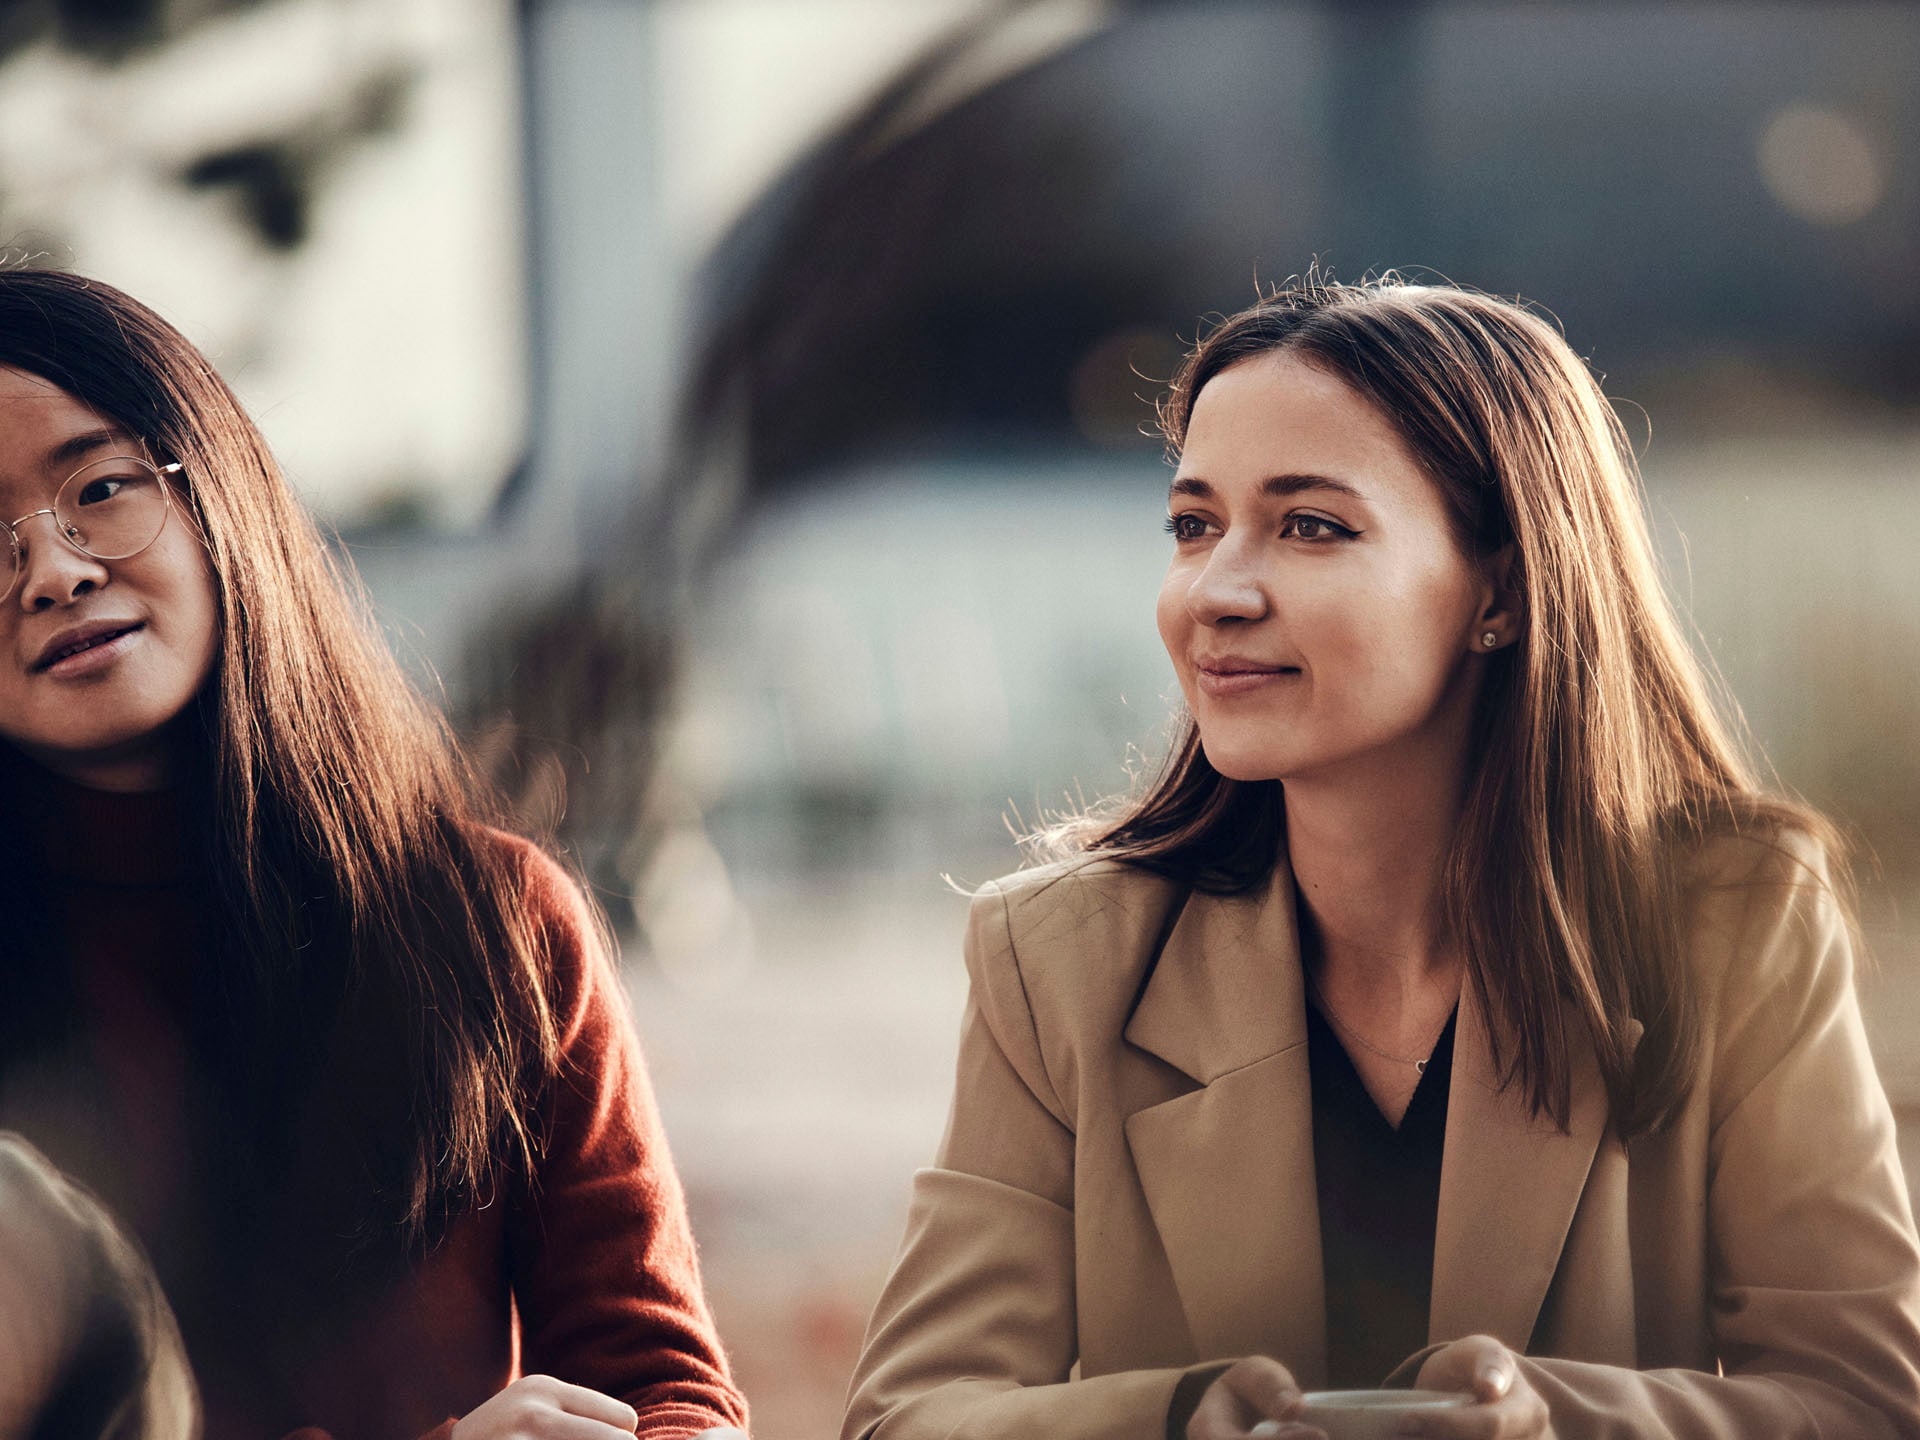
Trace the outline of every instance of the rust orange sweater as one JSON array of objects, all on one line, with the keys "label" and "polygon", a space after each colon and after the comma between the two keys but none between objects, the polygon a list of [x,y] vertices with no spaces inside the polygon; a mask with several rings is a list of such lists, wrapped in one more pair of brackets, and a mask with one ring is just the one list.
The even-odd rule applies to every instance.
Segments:
[{"label": "rust orange sweater", "polygon": [[498,1198],[454,1221],[442,1243],[354,1307],[344,1324],[331,1318],[297,1345],[251,1348],[242,1305],[209,1284],[207,1200],[220,1184],[192,1159],[189,1124],[195,974],[217,916],[171,795],[104,795],[36,774],[24,781],[51,803],[41,846],[61,941],[74,969],[85,1026],[81,1063],[9,1072],[0,1096],[0,1122],[20,1130],[121,1214],[146,1247],[177,1309],[203,1392],[207,1440],[254,1440],[316,1429],[335,1440],[405,1440],[443,1428],[523,1373],[545,1373],[624,1398],[641,1413],[641,1436],[675,1440],[715,1425],[745,1425],[745,1403],[732,1383],[703,1298],[686,1212],[617,975],[572,881],[532,844],[505,835],[541,923],[564,1038],[562,1067],[541,1101],[548,1143],[532,1185],[503,1186]]}]

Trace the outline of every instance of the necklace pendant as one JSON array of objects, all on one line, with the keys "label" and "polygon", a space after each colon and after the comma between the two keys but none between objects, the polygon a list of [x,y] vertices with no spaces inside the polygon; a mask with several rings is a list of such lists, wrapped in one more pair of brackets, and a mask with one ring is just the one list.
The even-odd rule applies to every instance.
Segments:
[{"label": "necklace pendant", "polygon": [[1415,1069],[1418,1074],[1424,1075],[1426,1071],[1428,1063],[1428,1059],[1422,1059],[1414,1062]]}]

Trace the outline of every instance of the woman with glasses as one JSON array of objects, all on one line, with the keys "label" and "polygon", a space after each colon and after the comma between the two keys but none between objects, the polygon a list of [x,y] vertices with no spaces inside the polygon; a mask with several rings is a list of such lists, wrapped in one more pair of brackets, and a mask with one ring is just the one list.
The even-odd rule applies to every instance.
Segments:
[{"label": "woman with glasses", "polygon": [[[1307,281],[1219,324],[1190,355],[1161,411],[1174,459],[1158,624],[1189,712],[1162,775],[1131,801],[1064,827],[1068,858],[987,887],[974,900],[966,952],[972,981],[951,1118],[934,1166],[917,1175],[906,1237],[854,1379],[844,1439],[1232,1440],[1246,1436],[1866,1438],[1920,1437],[1920,1256],[1888,1106],[1867,1050],[1853,988],[1845,875],[1827,822],[1761,789],[1713,708],[1658,583],[1629,449],[1596,383],[1555,328],[1518,307],[1451,288]],[[1358,1416],[1302,1392],[1388,1385],[1442,1391],[1430,1408]]]},{"label": "woman with glasses", "polygon": [[0,271],[0,736],[0,1123],[21,1132],[121,1216],[146,1249],[174,1308],[199,1384],[209,1439],[319,1433],[350,1437],[685,1436],[745,1422],[702,1297],[685,1211],[599,917],[550,856],[493,826],[495,807],[434,712],[404,682],[234,396],[181,334],[127,295],[72,275]]}]

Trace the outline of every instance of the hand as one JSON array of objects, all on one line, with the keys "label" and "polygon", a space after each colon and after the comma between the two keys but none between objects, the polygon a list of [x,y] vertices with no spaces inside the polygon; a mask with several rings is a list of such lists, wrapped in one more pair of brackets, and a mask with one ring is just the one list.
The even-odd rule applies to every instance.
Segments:
[{"label": "hand", "polygon": [[628,1404],[588,1388],[533,1374],[512,1383],[458,1421],[451,1432],[452,1440],[613,1440],[634,1434],[640,1417]]},{"label": "hand", "polygon": [[1252,1357],[1238,1361],[1224,1372],[1205,1390],[1186,1428],[1187,1440],[1241,1440],[1249,1436],[1264,1440],[1326,1440],[1322,1431],[1292,1421],[1302,1405],[1302,1393],[1290,1373],[1278,1362],[1266,1357]]},{"label": "hand", "polygon": [[1476,1404],[1431,1412],[1405,1420],[1398,1434],[1449,1440],[1554,1440],[1548,1407],[1527,1380],[1514,1353],[1493,1337],[1476,1335],[1442,1346],[1423,1363],[1416,1381],[1417,1388],[1473,1393]]}]

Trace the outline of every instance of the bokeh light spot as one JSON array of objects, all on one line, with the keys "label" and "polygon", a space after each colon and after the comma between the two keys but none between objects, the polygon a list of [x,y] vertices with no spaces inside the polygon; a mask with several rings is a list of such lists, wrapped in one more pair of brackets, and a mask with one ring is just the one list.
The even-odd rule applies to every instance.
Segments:
[{"label": "bokeh light spot", "polygon": [[1837,111],[1805,103],[1793,103],[1777,111],[1763,130],[1758,149],[1758,165],[1767,188],[1785,210],[1816,225],[1836,226],[1856,222],[1871,213],[1885,196],[1888,169],[1886,159],[1860,124]]}]

